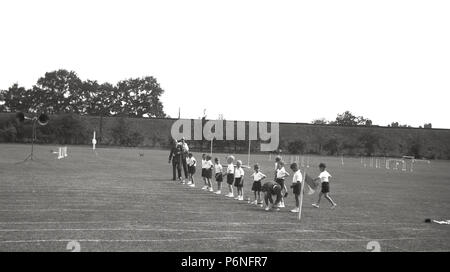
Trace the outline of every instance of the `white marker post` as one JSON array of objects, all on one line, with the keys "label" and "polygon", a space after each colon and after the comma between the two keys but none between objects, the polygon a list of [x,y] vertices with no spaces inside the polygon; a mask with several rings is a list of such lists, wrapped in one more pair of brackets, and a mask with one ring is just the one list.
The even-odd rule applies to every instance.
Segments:
[{"label": "white marker post", "polygon": [[305,184],[306,176],[306,168],[305,170],[302,183],[301,186],[299,206],[298,219],[300,222],[301,218],[302,208],[303,196],[303,192]]},{"label": "white marker post", "polygon": [[212,158],[213,150],[213,142],[214,138],[211,139],[210,148],[210,155]]},{"label": "white marker post", "polygon": [[251,141],[249,138],[248,153],[247,166],[250,167],[250,161],[251,147]]},{"label": "white marker post", "polygon": [[94,152],[95,151],[97,142],[96,137],[96,133],[94,130],[92,142],[93,148]]}]

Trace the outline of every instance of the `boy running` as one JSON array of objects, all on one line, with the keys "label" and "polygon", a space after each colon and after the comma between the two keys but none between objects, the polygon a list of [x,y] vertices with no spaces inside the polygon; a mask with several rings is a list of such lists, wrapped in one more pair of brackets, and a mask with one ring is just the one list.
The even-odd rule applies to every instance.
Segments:
[{"label": "boy running", "polygon": [[321,172],[318,177],[313,180],[315,181],[320,180],[321,184],[321,192],[319,193],[319,197],[317,203],[311,205],[317,208],[319,208],[319,206],[322,195],[324,195],[327,200],[332,204],[331,208],[334,209],[337,205],[332,199],[329,195],[330,189],[329,182],[331,177],[333,177],[325,170],[327,166],[323,163],[319,163],[319,168]]}]

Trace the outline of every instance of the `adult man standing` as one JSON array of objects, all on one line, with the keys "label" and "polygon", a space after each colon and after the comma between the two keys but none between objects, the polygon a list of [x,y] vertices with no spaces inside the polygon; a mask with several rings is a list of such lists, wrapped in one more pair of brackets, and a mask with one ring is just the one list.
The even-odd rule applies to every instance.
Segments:
[{"label": "adult man standing", "polygon": [[170,152],[169,159],[169,165],[172,161],[173,173],[173,179],[175,182],[176,178],[176,172],[178,172],[178,179],[181,180],[181,170],[182,152],[181,145],[176,141],[174,141],[173,145]]},{"label": "adult man standing", "polygon": [[188,156],[189,152],[189,148],[184,137],[182,137],[180,141],[181,151],[181,165],[182,165],[186,180],[187,178],[188,180],[188,171],[187,162],[186,160]]}]

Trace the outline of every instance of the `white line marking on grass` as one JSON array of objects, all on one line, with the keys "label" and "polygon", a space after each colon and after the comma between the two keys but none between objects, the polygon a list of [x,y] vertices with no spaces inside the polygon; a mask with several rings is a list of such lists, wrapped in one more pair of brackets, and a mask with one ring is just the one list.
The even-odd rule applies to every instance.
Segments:
[{"label": "white line marking on grass", "polygon": [[28,222],[24,221],[22,222],[0,222],[0,224],[6,224],[4,225],[11,224],[18,224],[16,225],[25,224],[92,224],[111,223],[137,223],[137,221],[30,221]]},{"label": "white line marking on grass", "polygon": [[[336,231],[338,233],[344,234],[358,238],[359,238],[365,241],[382,241],[387,239],[371,239],[367,237],[360,235],[355,234],[345,231],[340,231],[336,229],[332,228],[329,229]],[[394,245],[389,245],[399,250],[404,251],[408,251],[404,249],[396,246]]]},{"label": "white line marking on grass", "polygon": [[[94,242],[98,243],[105,242],[110,243],[139,242],[178,242],[189,241],[212,240],[237,240],[241,238],[235,237],[220,237],[216,238],[214,237],[213,238],[209,238],[175,239],[133,239],[129,240],[125,239],[112,240],[102,239],[77,239],[76,242]],[[14,240],[0,241],[0,244],[17,243],[32,243],[55,242],[66,242],[73,241],[73,239],[51,239],[47,240]]]},{"label": "white line marking on grass", "polygon": [[[149,231],[172,232],[190,232],[217,233],[218,230],[209,230],[187,229],[179,229],[157,228],[135,228],[137,229],[131,228],[99,228],[83,229],[79,228],[63,229],[51,228],[53,229],[0,229],[0,232],[42,232],[65,231],[103,231],[101,232],[108,231]],[[290,230],[289,229],[289,233],[304,233],[329,232],[333,232],[326,230]],[[254,230],[250,231],[236,230],[219,230],[222,233],[234,233],[251,234],[255,234]],[[288,231],[284,230],[271,230],[268,232],[275,233],[287,233]]]},{"label": "white line marking on grass", "polygon": [[[359,241],[367,241],[367,239],[346,238],[345,238],[280,238],[276,240],[283,241]],[[414,237],[401,237],[399,238],[389,238],[375,239],[378,241],[386,241],[405,240],[415,240],[418,238]]]}]

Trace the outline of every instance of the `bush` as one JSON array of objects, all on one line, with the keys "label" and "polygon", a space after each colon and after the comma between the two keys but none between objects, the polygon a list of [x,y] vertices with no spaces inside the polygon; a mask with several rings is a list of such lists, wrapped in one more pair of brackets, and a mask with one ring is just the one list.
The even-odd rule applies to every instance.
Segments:
[{"label": "bush", "polygon": [[113,144],[124,146],[128,146],[135,147],[141,145],[144,140],[144,138],[140,132],[136,131],[131,131],[130,127],[125,118],[123,117],[119,117],[116,121],[115,125],[113,126],[111,130],[111,134],[113,139]]},{"label": "bush", "polygon": [[71,144],[85,144],[88,142],[89,136],[87,135],[86,126],[79,116],[74,114],[66,114],[57,116],[53,119],[50,119],[46,126],[41,126],[37,125],[36,129],[37,139],[39,142],[48,143]]},{"label": "bush", "polygon": [[303,154],[305,150],[306,144],[304,141],[300,140],[295,140],[297,141],[289,142],[289,143],[287,147],[288,152],[292,154]]},{"label": "bush", "polygon": [[328,152],[329,155],[334,155],[338,153],[339,149],[339,141],[335,138],[330,138],[323,147],[324,150]]}]

